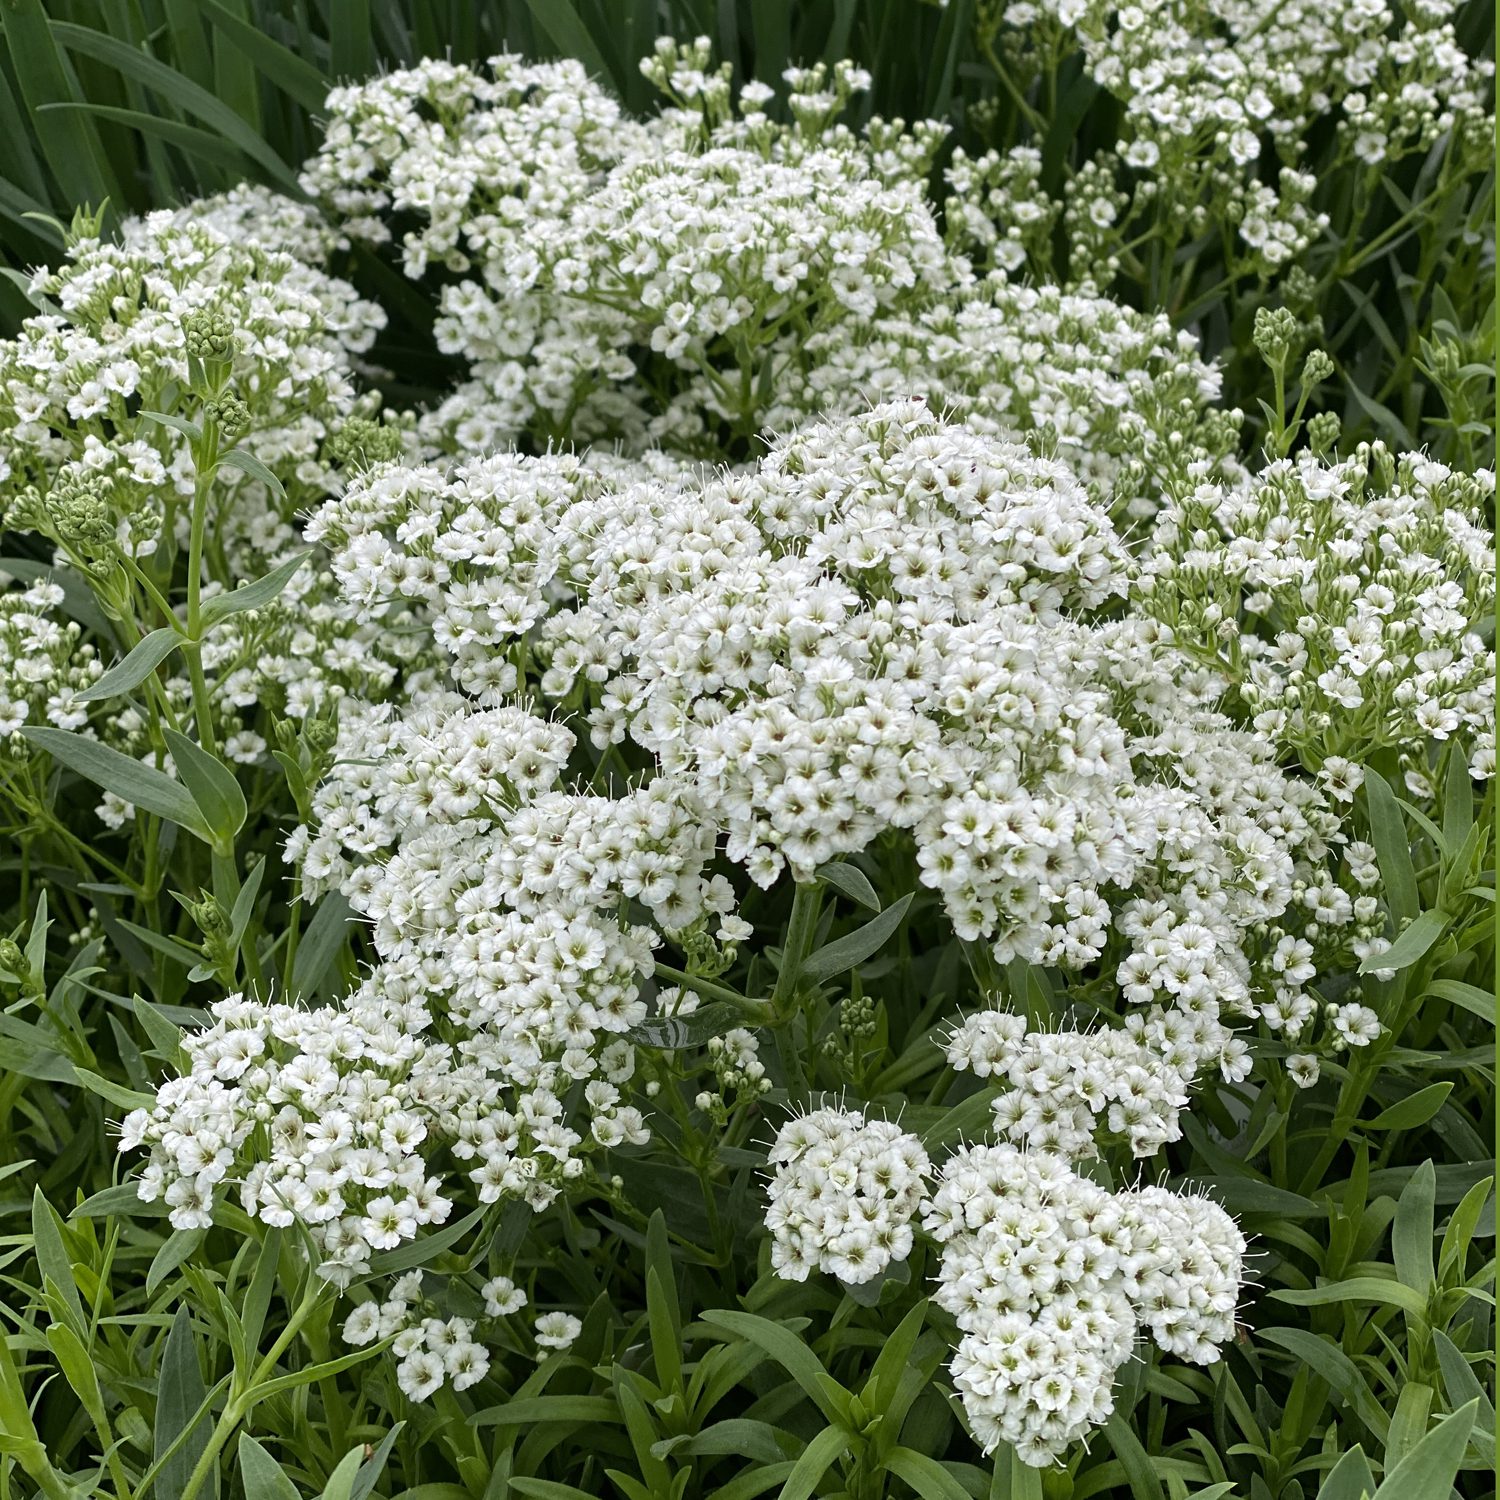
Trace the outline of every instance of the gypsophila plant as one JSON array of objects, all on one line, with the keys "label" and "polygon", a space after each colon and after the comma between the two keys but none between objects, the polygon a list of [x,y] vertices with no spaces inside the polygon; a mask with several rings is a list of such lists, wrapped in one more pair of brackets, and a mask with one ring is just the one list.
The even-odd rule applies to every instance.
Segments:
[{"label": "gypsophila plant", "polygon": [[1030,2],[713,5],[627,6],[176,5],[13,2],[0,19],[0,105],[16,164],[0,171],[0,240],[19,245],[0,346],[0,1098],[6,1289],[0,1356],[0,1491],[50,1500],[751,1500],[1482,1500],[1493,1425],[1494,594],[1492,32],[1472,5]]}]

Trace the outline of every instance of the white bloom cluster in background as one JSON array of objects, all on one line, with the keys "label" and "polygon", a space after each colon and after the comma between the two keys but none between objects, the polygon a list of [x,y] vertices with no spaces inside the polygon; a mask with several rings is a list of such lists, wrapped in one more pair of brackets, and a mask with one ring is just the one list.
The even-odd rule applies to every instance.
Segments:
[{"label": "white bloom cluster in background", "polygon": [[[1152,209],[1166,197],[1192,237],[1219,223],[1235,224],[1243,255],[1269,274],[1287,268],[1328,225],[1327,216],[1307,206],[1316,182],[1298,167],[1309,136],[1326,120],[1337,127],[1339,160],[1353,171],[1392,163],[1454,132],[1461,152],[1488,151],[1494,123],[1488,97],[1495,65],[1467,55],[1455,34],[1456,0],[1370,0],[1334,7],[1298,0],[1029,0],[1004,8],[1009,41],[1019,48],[1055,46],[1054,27],[1066,27],[1083,51],[1088,76],[1124,106],[1120,140],[1095,169],[1102,184],[1128,169],[1137,208]],[[1026,222],[1050,211],[1016,214],[1004,189],[1017,182],[1022,205],[1043,203],[1021,164],[993,154],[973,164],[960,160],[954,186],[966,205],[960,217],[978,243],[1013,260],[1028,253]],[[1108,188],[1091,192],[1087,167],[1068,196],[1110,226],[1129,200]]]},{"label": "white bloom cluster in background", "polygon": [[890,395],[919,395],[1020,440],[1061,446],[1089,480],[1119,481],[1121,500],[1151,509],[1151,487],[1169,473],[1201,478],[1222,473],[1237,443],[1238,414],[1214,411],[1219,377],[1164,316],[1140,314],[1083,288],[1073,295],[980,279],[943,229],[926,183],[946,126],[874,119],[856,133],[837,118],[866,80],[850,66],[787,70],[789,124],[768,115],[769,90],[750,84],[734,106],[725,70],[711,71],[706,41],[686,48],[666,42],[642,67],[671,103],[656,116],[635,123],[573,63],[528,65],[502,55],[484,70],[430,61],[332,94],[328,138],[303,179],[354,239],[388,241],[393,217],[416,221],[401,245],[406,273],[420,277],[436,262],[462,277],[439,288],[438,346],[467,360],[472,377],[424,419],[428,442],[462,456],[525,439],[656,445],[716,459],[725,446],[829,412],[854,412]]},{"label": "white bloom cluster in background", "polygon": [[782,1278],[803,1280],[815,1269],[853,1285],[872,1280],[909,1255],[913,1241],[910,1222],[925,1196],[930,1163],[919,1141],[888,1120],[868,1119],[857,1111],[822,1109],[790,1120],[778,1133],[767,1157],[775,1172],[770,1184],[766,1225],[773,1235],[772,1266]]},{"label": "white bloom cluster in background", "polygon": [[1232,1339],[1246,1244],[1232,1218],[1212,1201],[1148,1186],[1114,1193],[1076,1174],[1063,1157],[1000,1144],[962,1148],[947,1160],[923,1217],[923,1229],[943,1246],[935,1301],[955,1317],[962,1336],[950,1367],[976,1437],[987,1451],[1006,1441],[1027,1464],[1045,1468],[1113,1411],[1113,1381],[1144,1330],[1165,1350],[1203,1365],[1219,1359],[1219,1345]]},{"label": "white bloom cluster in background", "polygon": [[[0,492],[11,496],[6,525],[45,533],[69,560],[83,564],[117,545],[140,560],[156,552],[164,528],[185,538],[195,479],[187,440],[178,430],[140,414],[171,407],[189,378],[188,355],[195,350],[229,362],[233,403],[221,409],[223,423],[286,487],[289,499],[280,503],[258,477],[228,467],[219,473],[220,543],[243,576],[253,577],[296,540],[292,508],[331,487],[333,473],[323,445],[347,418],[371,407],[357,391],[355,361],[385,324],[385,313],[321,267],[277,246],[332,248],[308,227],[309,210],[247,190],[125,223],[120,244],[89,237],[73,242],[61,267],[36,273],[29,289],[43,311],[25,321],[17,337],[0,343]],[[260,219],[259,237],[242,233],[247,219]]]},{"label": "white bloom cluster in background", "polygon": [[[1397,455],[1377,443],[1332,463],[1305,454],[1272,463],[1241,484],[1197,487],[1162,511],[1139,587],[1143,607],[1186,640],[1222,643],[1257,734],[1295,750],[1314,770],[1334,761],[1333,775],[1375,749],[1459,742],[1476,780],[1495,774],[1495,655],[1479,629],[1494,613],[1493,473],[1460,474],[1421,453]],[[1408,784],[1423,799],[1436,792],[1430,765],[1407,754]]]}]

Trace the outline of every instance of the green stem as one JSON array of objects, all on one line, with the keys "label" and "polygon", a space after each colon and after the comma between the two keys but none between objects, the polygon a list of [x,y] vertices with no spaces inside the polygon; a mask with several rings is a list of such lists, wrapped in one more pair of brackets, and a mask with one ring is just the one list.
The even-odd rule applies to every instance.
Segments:
[{"label": "green stem", "polygon": [[704,998],[722,1001],[735,1005],[761,1024],[769,1024],[777,1018],[768,1001],[753,999],[725,986],[654,960],[653,970],[656,977],[692,990]]}]

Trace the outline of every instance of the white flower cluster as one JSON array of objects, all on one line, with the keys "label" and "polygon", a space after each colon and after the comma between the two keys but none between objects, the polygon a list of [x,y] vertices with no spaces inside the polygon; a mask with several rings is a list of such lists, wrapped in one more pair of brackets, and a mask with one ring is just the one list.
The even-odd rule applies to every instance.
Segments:
[{"label": "white flower cluster", "polygon": [[[1382,747],[1412,748],[1458,740],[1477,779],[1494,776],[1495,658],[1479,627],[1494,611],[1493,473],[1459,474],[1422,454],[1395,455],[1377,443],[1344,460],[1324,463],[1307,454],[1275,462],[1241,484],[1198,487],[1163,511],[1139,588],[1142,605],[1183,639],[1216,641],[1227,655],[1257,733],[1295,749],[1309,766],[1323,767],[1336,795],[1352,796],[1348,768]],[[1420,753],[1408,756],[1408,784],[1421,797],[1433,796],[1432,771]]]},{"label": "white flower cluster", "polygon": [[789,368],[766,419],[771,427],[791,427],[815,412],[855,414],[875,401],[917,396],[978,432],[1003,436],[1065,462],[1118,512],[1150,516],[1165,486],[1236,475],[1241,412],[1217,408],[1220,373],[1203,362],[1193,337],[1173,328],[1167,315],[1139,313],[1091,290],[1027,285],[997,273],[923,309],[880,316],[859,329],[816,332],[804,346],[811,359],[804,378]]},{"label": "white flower cluster", "polygon": [[[1298,0],[1030,0],[1005,8],[1005,22],[1026,32],[1044,19],[1070,29],[1083,49],[1087,74],[1124,105],[1118,162],[1142,175],[1146,199],[1159,194],[1180,198],[1193,235],[1226,218],[1237,225],[1240,241],[1268,272],[1288,266],[1327,225],[1327,217],[1306,207],[1316,182],[1297,168],[1308,137],[1325,118],[1338,122],[1340,161],[1378,165],[1430,147],[1444,132],[1455,131],[1467,150],[1480,149],[1493,130],[1489,100],[1494,63],[1470,57],[1456,41],[1453,0],[1365,1],[1336,8]],[[988,162],[959,185],[973,208],[1006,172],[998,162]],[[1281,161],[1276,187],[1265,181],[1261,158],[1272,151]],[[1004,217],[990,243],[1009,238]]]},{"label": "white flower cluster", "polygon": [[0,593],[0,751],[8,750],[10,737],[25,725],[46,725],[75,731],[87,722],[87,705],[76,700],[96,680],[104,669],[91,645],[81,641],[80,624],[55,618],[66,597],[62,586],[47,578],[25,586]]},{"label": "white flower cluster", "polygon": [[[484,1346],[475,1338],[475,1323],[458,1315],[444,1319],[423,1311],[421,1271],[415,1271],[396,1279],[383,1303],[373,1300],[358,1304],[345,1320],[342,1333],[345,1342],[358,1348],[378,1340],[392,1339],[392,1350],[398,1360],[396,1375],[400,1390],[412,1401],[427,1400],[446,1382],[460,1392],[480,1382],[489,1371],[490,1357]],[[517,1292],[506,1277],[485,1286],[486,1303],[512,1312],[525,1304],[525,1294]]]},{"label": "white flower cluster", "polygon": [[1076,296],[981,281],[944,237],[926,183],[943,127],[874,119],[858,134],[836,119],[867,79],[850,65],[787,70],[789,125],[768,116],[769,89],[749,84],[732,108],[727,69],[711,70],[707,42],[679,48],[665,39],[642,66],[674,106],[633,125],[573,64],[525,66],[512,57],[492,58],[489,72],[432,61],[332,95],[329,139],[304,178],[354,238],[387,240],[393,214],[417,217],[403,247],[409,275],[438,260],[463,277],[440,288],[439,346],[469,361],[472,377],[429,415],[423,429],[431,443],[464,456],[519,440],[650,443],[713,459],[767,427],[780,430],[826,412],[852,412],[892,395],[919,394],[1024,440],[1063,444],[1090,477],[1122,475],[1124,497],[1145,504],[1162,473],[1215,474],[1235,444],[1237,414],[1212,412],[1218,377],[1164,318],[1136,313],[1084,289]]},{"label": "white flower cluster", "polygon": [[888,1120],[867,1119],[859,1112],[825,1108],[791,1119],[780,1129],[767,1157],[774,1170],[765,1222],[772,1235],[772,1266],[784,1279],[805,1280],[813,1269],[829,1274],[852,1286],[869,1281],[909,1255],[913,1241],[910,1222],[924,1198],[931,1164],[919,1141]]},{"label": "white flower cluster", "polygon": [[1204,1365],[1219,1359],[1219,1345],[1232,1338],[1246,1243],[1228,1213],[1207,1199],[1146,1187],[1114,1193],[1082,1177],[1060,1156],[1000,1144],[961,1148],[942,1166],[938,1188],[924,1209],[923,1228],[943,1246],[936,1301],[956,1319],[962,1336],[950,1367],[975,1435],[987,1452],[1004,1440],[1028,1464],[1044,1468],[1113,1411],[1113,1379],[1143,1330],[1168,1352]]},{"label": "white flower cluster", "polygon": [[[0,494],[10,497],[7,525],[45,532],[72,561],[86,561],[119,546],[139,559],[155,553],[163,529],[184,536],[195,479],[187,440],[179,432],[140,413],[172,409],[189,382],[189,349],[207,338],[230,367],[236,435],[289,488],[290,506],[327,488],[332,476],[322,445],[346,418],[362,409],[352,360],[370,345],[386,320],[382,311],[314,263],[272,246],[283,239],[300,252],[315,240],[302,210],[272,211],[258,238],[240,232],[267,202],[259,195],[244,193],[179,211],[161,211],[124,224],[120,243],[85,237],[73,243],[62,266],[36,272],[29,289],[41,311],[0,347]],[[226,466],[219,474],[219,543],[248,577],[296,539],[289,512],[259,479]]]},{"label": "white flower cluster", "polygon": [[1210,1039],[1223,1048],[1222,1027],[1206,1017],[1173,1013],[1161,1026],[1181,1029],[1182,1041],[1174,1050],[1166,1036],[1146,1040],[1129,1026],[1088,1031],[1029,1031],[1024,1015],[989,1010],[969,1017],[953,1030],[945,1049],[949,1066],[985,1078],[993,1076],[1010,1086],[994,1100],[997,1130],[1010,1141],[1078,1161],[1096,1154],[1096,1135],[1102,1129],[1125,1139],[1134,1155],[1145,1158],[1181,1136],[1178,1118]]}]

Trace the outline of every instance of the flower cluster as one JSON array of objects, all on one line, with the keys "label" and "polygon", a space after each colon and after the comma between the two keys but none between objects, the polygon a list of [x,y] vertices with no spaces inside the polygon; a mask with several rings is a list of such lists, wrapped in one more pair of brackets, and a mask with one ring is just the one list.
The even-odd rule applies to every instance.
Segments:
[{"label": "flower cluster", "polygon": [[217,360],[227,370],[227,390],[206,407],[223,431],[274,473],[289,494],[283,503],[251,472],[225,467],[218,476],[218,543],[248,577],[296,539],[290,508],[328,487],[333,477],[322,446],[344,421],[367,405],[357,392],[355,360],[385,323],[384,313],[299,252],[329,244],[309,228],[306,209],[272,210],[251,236],[241,232],[247,218],[261,219],[267,197],[244,193],[126,222],[120,243],[85,236],[71,243],[65,263],[34,275],[29,292],[41,310],[0,347],[0,494],[10,496],[7,525],[43,532],[69,561],[82,565],[108,558],[116,547],[140,560],[185,537],[196,476],[184,433],[149,414],[174,410],[182,392],[193,388],[190,360]]},{"label": "flower cluster", "polygon": [[1239,485],[1197,487],[1163,511],[1138,590],[1144,607],[1186,641],[1210,641],[1227,660],[1258,735],[1290,747],[1331,782],[1347,781],[1347,767],[1385,746],[1403,749],[1410,788],[1424,799],[1434,795],[1433,767],[1408,747],[1460,743],[1475,779],[1494,776],[1495,657],[1478,630],[1494,610],[1493,473],[1460,474],[1422,454],[1397,455],[1376,443],[1343,460],[1323,462],[1307,454],[1273,463]]},{"label": "flower cluster", "polygon": [[87,720],[87,705],[77,697],[97,680],[103,669],[92,646],[81,641],[82,627],[76,622],[55,618],[66,597],[62,586],[47,577],[30,585],[0,593],[0,691],[0,742],[5,742],[25,725],[48,725],[64,729],[79,729]]},{"label": "flower cluster", "polygon": [[[1329,223],[1326,215],[1307,207],[1316,181],[1297,167],[1308,138],[1325,119],[1337,124],[1339,160],[1357,170],[1392,163],[1453,131],[1465,151],[1482,150],[1492,131],[1489,97],[1494,63],[1468,56],[1455,37],[1453,0],[1372,1],[1334,9],[1304,0],[1036,0],[1006,7],[1004,21],[1044,47],[1059,25],[1077,39],[1089,76],[1123,106],[1122,130],[1109,176],[1127,168],[1135,181],[1133,208],[1156,210],[1162,199],[1191,237],[1224,221],[1236,225],[1246,257],[1267,273],[1286,268]],[[961,163],[958,185],[970,220],[1016,168],[991,158],[974,170]],[[995,230],[977,232],[991,245],[1018,243],[1016,219],[1002,202]],[[1280,162],[1269,173],[1262,162],[1267,156]],[[1098,197],[1074,192],[1071,202]]]},{"label": "flower cluster", "polygon": [[1229,1214],[1209,1200],[1148,1187],[1114,1193],[1074,1173],[1063,1157],[1001,1145],[964,1147],[943,1165],[922,1226],[943,1248],[935,1300],[957,1320],[961,1338],[950,1368],[975,1434],[987,1452],[1003,1440],[1028,1464],[1044,1468],[1113,1410],[1113,1382],[1143,1329],[1164,1349],[1204,1365],[1219,1358],[1219,1345],[1231,1339],[1243,1272],[1244,1240]]},{"label": "flower cluster", "polygon": [[873,1279],[909,1255],[913,1241],[910,1222],[924,1198],[931,1164],[919,1141],[888,1120],[867,1119],[859,1112],[826,1108],[792,1119],[780,1129],[767,1157],[775,1172],[770,1184],[766,1224],[772,1235],[772,1266],[783,1279],[805,1280],[813,1269],[830,1274],[853,1286]]}]

